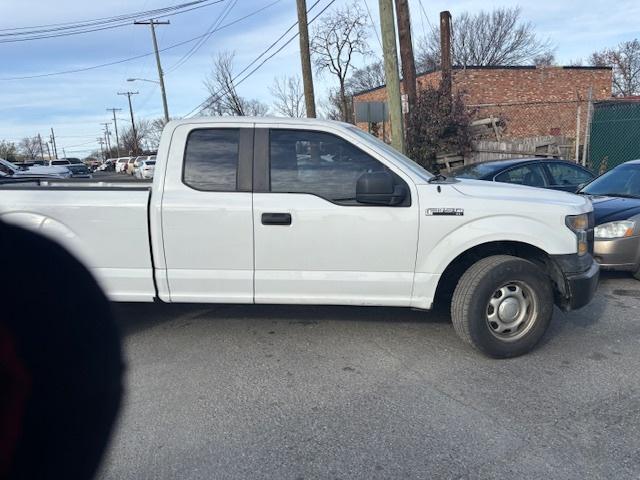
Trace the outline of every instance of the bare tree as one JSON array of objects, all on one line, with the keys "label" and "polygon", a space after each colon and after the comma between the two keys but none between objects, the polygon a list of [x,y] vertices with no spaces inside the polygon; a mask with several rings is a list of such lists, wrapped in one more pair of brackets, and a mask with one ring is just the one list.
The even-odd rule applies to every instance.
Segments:
[{"label": "bare tree", "polygon": [[148,141],[151,129],[151,125],[149,121],[144,119],[136,121],[136,126],[135,137],[133,130],[130,126],[125,128],[119,136],[121,145],[126,154],[131,155],[135,152],[141,152],[145,150],[145,145]]},{"label": "bare tree", "polygon": [[352,113],[349,104],[346,81],[355,56],[368,56],[371,52],[368,46],[369,28],[366,14],[356,2],[333,11],[316,24],[313,30],[310,48],[315,66],[318,73],[328,72],[336,77],[339,85],[338,92],[341,108],[341,118],[345,121],[351,121]]},{"label": "bare tree", "polygon": [[14,161],[16,159],[17,149],[15,143],[1,139],[0,144],[0,158],[10,161]]},{"label": "bare tree", "polygon": [[592,54],[589,59],[589,63],[594,66],[609,66],[613,67],[613,94],[616,96],[627,96],[640,94],[640,42],[637,38],[635,40],[622,42],[614,49],[606,49]]},{"label": "bare tree", "polygon": [[[465,66],[512,66],[535,62],[536,57],[547,56],[554,51],[549,40],[540,40],[536,34],[532,22],[521,21],[521,11],[519,7],[512,8],[497,8],[490,12],[482,11],[475,14],[465,12],[454,18],[452,44],[454,65]],[[440,31],[434,28],[429,36],[420,39],[417,56],[417,67],[423,71],[439,68],[440,59]]]},{"label": "bare tree", "polygon": [[40,153],[40,143],[37,136],[32,137],[25,137],[21,139],[18,146],[21,154],[25,156],[26,159],[35,159]]},{"label": "bare tree", "polygon": [[[150,147],[155,150],[157,149],[159,145],[162,132],[167,122],[164,117],[160,117],[153,120],[149,122],[149,128],[147,138]],[[169,119],[172,120],[172,118]]]},{"label": "bare tree", "polygon": [[233,115],[237,116],[256,115],[264,115],[268,113],[268,106],[256,99],[247,99],[239,95],[234,84],[233,63],[235,53],[226,51],[218,54],[214,61],[213,66],[208,78],[205,79],[205,84],[210,94],[205,113],[212,115]]},{"label": "bare tree", "polygon": [[290,77],[274,78],[274,83],[269,89],[274,99],[274,106],[277,111],[284,116],[296,118],[304,117],[306,115],[305,110],[304,93],[300,77],[296,75]]},{"label": "bare tree", "polygon": [[377,60],[361,68],[356,68],[350,77],[347,81],[347,91],[352,95],[367,90],[379,87],[385,84],[385,78],[384,65],[381,60]]},{"label": "bare tree", "polygon": [[320,117],[325,119],[338,121],[342,121],[342,101],[341,103],[339,92],[337,88],[329,89],[327,96],[319,100],[318,104]]},{"label": "bare tree", "polygon": [[533,60],[534,65],[541,67],[545,67],[552,66],[556,65],[555,55],[553,51],[548,51],[536,56]]}]

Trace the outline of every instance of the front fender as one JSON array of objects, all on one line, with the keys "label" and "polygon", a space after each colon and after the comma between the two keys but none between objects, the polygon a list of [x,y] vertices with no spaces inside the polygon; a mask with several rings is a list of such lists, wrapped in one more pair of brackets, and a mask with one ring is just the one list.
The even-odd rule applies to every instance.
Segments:
[{"label": "front fender", "polygon": [[427,221],[421,222],[420,243],[416,268],[416,272],[441,274],[452,261],[461,254],[474,247],[491,242],[510,241],[525,243],[538,248],[551,255],[568,254],[576,253],[577,247],[575,235],[559,221],[554,228],[546,217],[544,221],[526,216],[509,214],[507,215],[492,215],[467,221],[439,235],[434,235],[437,231],[434,223]]}]

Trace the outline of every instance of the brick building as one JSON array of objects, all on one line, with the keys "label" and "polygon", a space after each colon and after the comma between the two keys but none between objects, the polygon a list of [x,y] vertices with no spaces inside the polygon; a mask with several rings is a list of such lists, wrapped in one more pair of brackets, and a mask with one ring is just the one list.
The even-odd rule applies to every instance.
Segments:
[{"label": "brick building", "polygon": [[[582,131],[586,122],[588,93],[591,88],[593,101],[611,98],[612,71],[610,67],[545,67],[523,66],[519,67],[476,67],[454,68],[452,78],[452,89],[463,93],[466,104],[477,119],[493,117],[500,118],[504,124],[501,135],[505,139],[547,136],[565,137],[575,139],[578,131]],[[354,102],[387,101],[386,87],[382,86],[354,95]],[[441,79],[441,70],[435,70],[418,75],[418,87],[426,85],[437,86]],[[580,112],[580,130],[576,123]],[[357,124],[365,130],[368,124]]]}]

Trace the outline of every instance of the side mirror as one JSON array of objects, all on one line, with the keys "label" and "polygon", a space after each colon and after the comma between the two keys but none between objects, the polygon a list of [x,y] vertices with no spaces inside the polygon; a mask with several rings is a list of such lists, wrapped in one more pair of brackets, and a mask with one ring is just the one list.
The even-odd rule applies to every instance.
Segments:
[{"label": "side mirror", "polygon": [[578,192],[587,185],[588,182],[583,182],[576,186],[575,192],[577,193]]},{"label": "side mirror", "polygon": [[385,171],[380,172],[364,173],[358,178],[356,186],[356,199],[359,203],[377,205],[385,205],[392,206],[401,204],[407,196],[407,191],[405,185],[396,185],[392,173]]}]

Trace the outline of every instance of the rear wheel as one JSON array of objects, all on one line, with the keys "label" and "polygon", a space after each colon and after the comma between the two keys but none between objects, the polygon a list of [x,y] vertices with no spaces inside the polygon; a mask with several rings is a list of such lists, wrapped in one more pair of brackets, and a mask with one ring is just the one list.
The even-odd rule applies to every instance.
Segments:
[{"label": "rear wheel", "polygon": [[485,258],[472,265],[462,276],[453,294],[451,312],[454,327],[459,336],[486,355],[497,358],[515,357],[530,351],[544,335],[553,313],[553,294],[549,280],[541,269],[532,262],[516,257],[504,255],[498,255]]},{"label": "rear wheel", "polygon": [[633,275],[635,279],[640,280],[640,267],[639,265],[638,269]]}]

